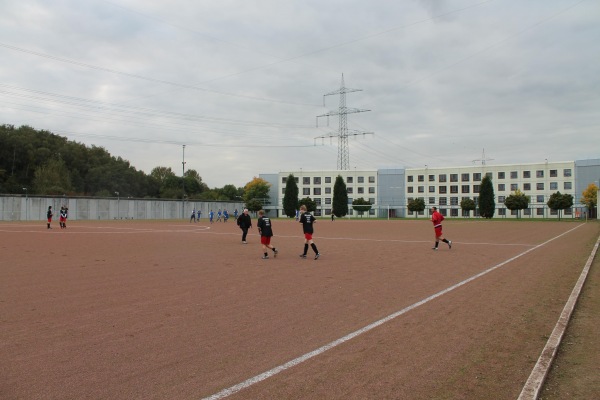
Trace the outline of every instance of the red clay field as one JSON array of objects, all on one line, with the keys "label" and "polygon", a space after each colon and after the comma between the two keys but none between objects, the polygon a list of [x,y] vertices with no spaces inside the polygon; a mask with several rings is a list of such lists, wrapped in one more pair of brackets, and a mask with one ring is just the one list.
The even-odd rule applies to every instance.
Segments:
[{"label": "red clay field", "polygon": [[56,222],[49,231],[44,223],[0,223],[0,399],[516,399],[540,354],[600,233],[600,223],[573,222],[453,220],[444,223],[444,234],[454,242],[451,250],[442,242],[439,251],[433,251],[433,225],[427,220],[362,221],[321,219],[316,223],[314,239],[322,256],[316,261],[310,248],[307,259],[300,259],[304,241],[300,224],[292,220],[273,220],[273,242],[280,254],[264,261],[255,226],[250,232],[247,246],[241,243],[241,232],[233,222],[219,223],[176,221],[75,221],[62,231]]}]

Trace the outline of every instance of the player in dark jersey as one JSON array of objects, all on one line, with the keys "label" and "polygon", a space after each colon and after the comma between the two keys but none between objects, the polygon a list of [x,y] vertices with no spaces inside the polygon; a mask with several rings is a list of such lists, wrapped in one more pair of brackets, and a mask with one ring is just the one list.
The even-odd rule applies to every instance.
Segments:
[{"label": "player in dark jersey", "polygon": [[53,229],[51,228],[52,216],[53,218],[52,206],[50,206],[48,207],[47,216],[47,229]]},{"label": "player in dark jersey", "polygon": [[267,259],[269,258],[267,250],[268,248],[273,250],[273,258],[277,257],[278,251],[274,246],[270,244],[271,238],[273,234],[271,222],[269,217],[264,216],[265,212],[263,209],[258,212],[259,217],[257,222],[257,226],[259,233],[261,236],[261,242],[264,254],[262,258]]},{"label": "player in dark jersey", "polygon": [[299,221],[303,226],[303,230],[305,238],[305,241],[303,254],[300,255],[301,258],[306,258],[309,244],[313,250],[315,254],[315,261],[321,256],[315,244],[312,239],[313,229],[313,225],[316,221],[313,215],[309,211],[308,213],[305,205],[300,206],[300,215]]}]

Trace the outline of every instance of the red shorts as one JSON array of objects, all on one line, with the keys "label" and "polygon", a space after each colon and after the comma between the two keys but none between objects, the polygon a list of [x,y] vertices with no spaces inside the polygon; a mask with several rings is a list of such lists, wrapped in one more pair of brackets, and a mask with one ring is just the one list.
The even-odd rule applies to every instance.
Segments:
[{"label": "red shorts", "polygon": [[435,232],[435,236],[438,237],[442,236],[442,226],[439,226],[434,228]]},{"label": "red shorts", "polygon": [[52,217],[50,217],[47,219],[48,223],[51,223],[52,221]]},{"label": "red shorts", "polygon": [[66,220],[66,218],[61,216],[60,218],[59,216],[59,221],[61,222],[65,222]]},{"label": "red shorts", "polygon": [[269,245],[271,240],[271,237],[269,236],[261,236],[261,244],[264,245]]},{"label": "red shorts", "polygon": [[312,233],[305,233],[304,235],[306,240],[308,241],[312,240]]}]

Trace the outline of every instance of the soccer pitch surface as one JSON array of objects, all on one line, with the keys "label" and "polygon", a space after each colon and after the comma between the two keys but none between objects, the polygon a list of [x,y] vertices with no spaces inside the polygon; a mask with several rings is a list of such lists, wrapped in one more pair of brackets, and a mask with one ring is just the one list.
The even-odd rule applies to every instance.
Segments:
[{"label": "soccer pitch surface", "polygon": [[516,399],[548,339],[599,235],[600,224],[582,222],[445,220],[444,235],[454,242],[451,251],[444,242],[433,252],[433,227],[429,220],[317,220],[314,239],[322,256],[316,261],[310,247],[307,259],[300,259],[304,240],[300,224],[293,220],[273,220],[273,244],[279,251],[277,258],[263,259],[254,217],[247,245],[241,244],[241,232],[233,221],[219,223],[176,221],[73,221],[62,231],[56,221],[50,231],[44,223],[0,223],[0,398],[9,399],[451,399]]}]

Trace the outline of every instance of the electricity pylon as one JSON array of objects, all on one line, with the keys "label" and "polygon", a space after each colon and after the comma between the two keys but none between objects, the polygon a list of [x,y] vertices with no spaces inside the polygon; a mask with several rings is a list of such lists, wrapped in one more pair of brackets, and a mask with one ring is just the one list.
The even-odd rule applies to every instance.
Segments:
[{"label": "electricity pylon", "polygon": [[338,111],[333,111],[317,116],[317,128],[318,126],[318,118],[323,117],[327,117],[329,123],[329,116],[339,115],[339,128],[338,132],[332,133],[317,137],[315,139],[320,139],[338,137],[338,149],[337,170],[350,170],[348,138],[349,135],[356,136],[360,135],[373,134],[372,132],[364,132],[353,130],[349,132],[347,124],[347,115],[353,113],[366,112],[371,110],[351,108],[346,108],[346,93],[361,91],[361,89],[351,89],[345,87],[343,74],[342,73],[341,86],[339,90],[333,91],[324,95],[324,104],[325,102],[325,96],[336,95],[340,96]]}]

